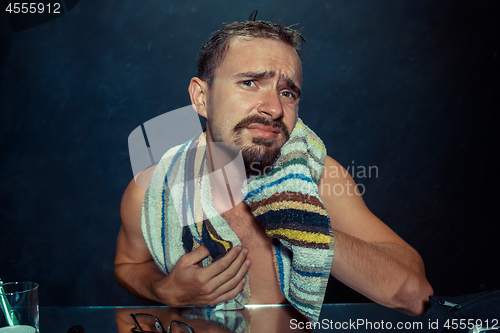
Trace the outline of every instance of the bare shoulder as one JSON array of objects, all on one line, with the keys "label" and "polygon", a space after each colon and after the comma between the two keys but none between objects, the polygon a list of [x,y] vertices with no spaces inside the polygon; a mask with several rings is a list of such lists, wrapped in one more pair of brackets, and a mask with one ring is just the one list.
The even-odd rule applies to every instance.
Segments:
[{"label": "bare shoulder", "polygon": [[150,261],[151,257],[142,233],[141,222],[141,218],[143,202],[146,191],[144,179],[135,178],[129,183],[123,194],[120,209],[120,214],[122,222],[122,227],[119,232],[117,244],[117,250],[115,260],[115,264],[124,263],[138,263]]},{"label": "bare shoulder", "polygon": [[366,209],[366,206],[363,201],[360,193],[353,179],[347,170],[338,162],[329,156],[326,156],[323,171],[320,178],[319,187],[319,193],[322,200],[328,202],[330,206],[343,210],[348,209]]},{"label": "bare shoulder", "polygon": [[135,179],[132,180],[127,187],[124,192],[121,203],[120,212],[123,223],[125,227],[129,227],[129,224],[136,222],[140,219],[142,209],[142,205],[145,195],[146,189],[138,185],[137,184]]},{"label": "bare shoulder", "polygon": [[124,193],[122,198],[120,211],[123,224],[125,228],[132,228],[138,223],[140,224],[142,206],[147,187],[154,171],[157,166],[154,166],[141,172],[138,176],[131,180]]},{"label": "bare shoulder", "polygon": [[323,172],[320,178],[319,187],[319,194],[326,208],[330,215],[332,229],[340,231],[368,242],[379,243],[394,243],[409,246],[401,238],[368,209],[359,191],[355,182],[349,173],[342,165],[328,155],[325,160]]}]

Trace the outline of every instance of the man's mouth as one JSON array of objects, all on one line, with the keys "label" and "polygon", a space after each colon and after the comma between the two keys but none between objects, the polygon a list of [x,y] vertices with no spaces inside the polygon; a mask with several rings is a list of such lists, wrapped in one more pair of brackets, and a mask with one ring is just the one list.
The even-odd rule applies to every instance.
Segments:
[{"label": "man's mouth", "polygon": [[247,131],[248,130],[253,134],[264,139],[276,139],[281,133],[282,132],[280,128],[276,127],[267,126],[262,124],[257,123],[253,123],[247,127]]}]

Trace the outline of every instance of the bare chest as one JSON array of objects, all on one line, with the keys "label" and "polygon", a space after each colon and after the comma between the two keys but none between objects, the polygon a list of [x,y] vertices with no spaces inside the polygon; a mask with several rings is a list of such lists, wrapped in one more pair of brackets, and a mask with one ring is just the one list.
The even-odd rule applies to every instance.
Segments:
[{"label": "bare chest", "polygon": [[221,215],[226,220],[233,231],[237,235],[241,242],[243,247],[248,249],[248,258],[252,263],[249,271],[251,295],[251,299],[250,303],[259,304],[277,304],[285,302],[285,298],[280,290],[273,263],[272,244],[272,239],[266,236],[264,227],[259,222],[251,213],[247,205],[243,203],[244,207],[239,206]]}]

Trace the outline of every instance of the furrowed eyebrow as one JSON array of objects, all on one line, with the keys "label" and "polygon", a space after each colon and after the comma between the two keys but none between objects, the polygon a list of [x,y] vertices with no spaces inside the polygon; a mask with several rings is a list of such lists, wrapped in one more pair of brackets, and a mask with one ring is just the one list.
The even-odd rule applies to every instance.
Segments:
[{"label": "furrowed eyebrow", "polygon": [[262,72],[248,72],[240,73],[235,76],[238,78],[259,79],[266,79],[274,77],[276,73],[273,71],[266,71]]},{"label": "furrowed eyebrow", "polygon": [[292,79],[288,78],[289,77],[282,76],[282,78],[286,81],[288,86],[289,86],[290,90],[292,90],[297,96],[297,98],[299,98],[301,94],[301,89],[294,83]]},{"label": "furrowed eyebrow", "polygon": [[[236,78],[241,79],[268,79],[273,77],[277,74],[276,73],[275,71],[266,71],[262,72],[247,72],[236,74]],[[301,94],[301,89],[294,83],[292,79],[284,75],[281,75],[281,79],[285,81],[290,89],[291,90],[297,95],[297,99]]]}]

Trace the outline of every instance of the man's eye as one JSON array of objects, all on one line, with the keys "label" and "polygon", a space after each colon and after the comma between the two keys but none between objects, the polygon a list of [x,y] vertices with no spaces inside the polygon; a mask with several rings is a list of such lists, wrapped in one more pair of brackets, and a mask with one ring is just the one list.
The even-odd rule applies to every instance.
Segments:
[{"label": "man's eye", "polygon": [[281,95],[287,98],[294,98],[295,96],[289,91],[283,91],[282,90]]},{"label": "man's eye", "polygon": [[249,87],[255,87],[255,82],[252,80],[245,80],[247,81],[242,81],[242,84]]}]

